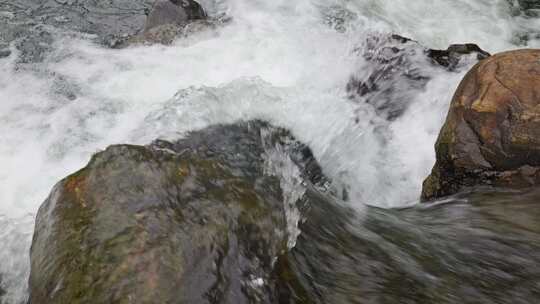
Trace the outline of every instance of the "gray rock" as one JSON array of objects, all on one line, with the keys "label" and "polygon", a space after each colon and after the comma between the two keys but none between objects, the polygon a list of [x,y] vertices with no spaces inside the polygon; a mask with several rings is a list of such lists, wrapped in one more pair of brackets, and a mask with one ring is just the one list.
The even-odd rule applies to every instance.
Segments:
[{"label": "gray rock", "polygon": [[142,29],[146,18],[145,11],[152,5],[152,0],[96,0],[92,1],[78,0],[72,0],[61,6],[51,5],[51,1],[47,1],[45,8],[52,7],[47,14],[47,10],[43,13],[34,12],[34,16],[38,15],[43,18],[45,23],[69,29],[92,34],[96,34],[100,40],[105,40],[109,37],[119,37],[136,34]]},{"label": "gray rock", "polygon": [[0,58],[2,58],[9,57],[11,54],[11,50],[7,49],[0,49]]},{"label": "gray rock", "polygon": [[6,292],[3,288],[2,280],[3,282],[3,280],[1,272],[0,275],[0,303],[2,302],[2,298],[6,293]]},{"label": "gray rock", "polygon": [[[491,55],[474,44],[455,44],[450,46],[445,50],[428,49],[411,39],[397,35],[372,35],[367,38],[363,46],[357,49],[361,56],[366,60],[367,64],[359,71],[351,77],[346,87],[350,99],[358,103],[362,102],[372,105],[376,113],[385,120],[392,121],[398,118],[407,110],[413,95],[423,90],[430,79],[430,69],[434,67],[441,68],[451,72],[460,70],[463,66],[468,66],[470,60],[477,61],[487,58]],[[471,54],[474,58],[470,59]]]},{"label": "gray rock", "polygon": [[[193,0],[184,0],[180,1],[172,0],[101,0],[17,0],[0,2],[0,43],[10,43],[15,42],[17,47],[21,52],[20,63],[37,63],[42,62],[52,48],[52,35],[58,32],[79,32],[95,35],[97,41],[106,46],[113,48],[123,47],[134,41],[141,41],[139,35],[144,33],[153,36],[166,37],[159,40],[172,41],[181,27],[194,20],[206,19],[206,15],[201,6]],[[163,25],[179,27],[178,29],[170,30],[163,32]],[[158,34],[153,29],[161,27]]]},{"label": "gray rock", "polygon": [[153,0],[94,0],[90,1],[82,0],[57,1],[53,0],[15,0],[0,2],[0,42],[9,43],[16,42],[16,45],[21,52],[21,63],[30,63],[41,62],[47,55],[51,48],[52,40],[52,34],[57,31],[70,31],[86,33],[95,35],[98,42],[110,46],[112,41],[135,35],[144,28],[146,17],[145,11],[151,7]]},{"label": "gray rock", "polygon": [[138,39],[139,41],[165,44],[169,44],[182,33],[183,28],[193,21],[206,19],[206,15],[203,9],[197,2],[190,0],[157,0],[154,4],[147,18],[142,38]]},{"label": "gray rock", "polygon": [[180,25],[186,22],[190,19],[185,9],[181,6],[175,4],[169,0],[157,0],[154,4],[146,21],[145,28],[145,32],[151,29],[159,26],[172,24],[176,25]]}]

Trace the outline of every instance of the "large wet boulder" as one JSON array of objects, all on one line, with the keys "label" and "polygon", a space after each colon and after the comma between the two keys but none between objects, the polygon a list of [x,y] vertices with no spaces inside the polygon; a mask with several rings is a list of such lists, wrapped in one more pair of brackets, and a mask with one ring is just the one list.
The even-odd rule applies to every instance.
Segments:
[{"label": "large wet boulder", "polygon": [[447,118],[435,146],[437,159],[431,174],[423,183],[422,199],[427,200],[456,193],[465,188],[480,185],[517,188],[535,185],[540,182],[540,50],[529,49],[501,53],[484,60],[473,67],[461,82],[453,98]]},{"label": "large wet boulder", "polygon": [[401,116],[408,108],[414,96],[423,90],[430,79],[434,69],[443,69],[448,72],[459,71],[477,62],[490,56],[490,54],[474,44],[452,44],[445,50],[430,49],[411,39],[393,34],[395,35],[371,35],[355,50],[363,60],[361,67],[356,73],[351,76],[346,88],[350,100],[360,104],[367,104],[372,106],[377,115],[391,122]]},{"label": "large wet boulder", "polygon": [[285,253],[293,246],[298,234],[299,208],[306,204],[308,193],[303,187],[323,181],[321,172],[308,147],[298,142],[286,131],[258,121],[228,125],[220,125],[191,133],[184,139],[175,142],[157,141],[148,146],[116,145],[94,155],[86,167],[59,182],[38,211],[31,250],[30,303],[296,303],[302,293],[301,286],[290,273]]}]

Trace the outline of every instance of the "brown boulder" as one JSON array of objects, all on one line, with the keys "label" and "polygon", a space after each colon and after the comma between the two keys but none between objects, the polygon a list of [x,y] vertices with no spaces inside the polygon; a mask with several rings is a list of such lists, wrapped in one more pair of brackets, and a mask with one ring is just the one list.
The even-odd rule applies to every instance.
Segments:
[{"label": "brown boulder", "polygon": [[528,49],[501,53],[481,61],[472,68],[461,82],[452,100],[447,118],[436,144],[436,163],[430,176],[423,182],[422,201],[453,194],[468,187],[483,185],[501,187],[520,188],[534,185],[540,183],[540,50]]}]

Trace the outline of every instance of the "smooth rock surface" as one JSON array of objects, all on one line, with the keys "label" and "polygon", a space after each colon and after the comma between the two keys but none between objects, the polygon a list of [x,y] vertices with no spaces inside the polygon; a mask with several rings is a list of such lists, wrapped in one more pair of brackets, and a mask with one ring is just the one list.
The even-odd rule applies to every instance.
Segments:
[{"label": "smooth rock surface", "polygon": [[501,53],[484,60],[472,68],[461,82],[453,98],[447,118],[435,146],[437,161],[430,176],[424,181],[422,199],[427,200],[456,193],[466,187],[481,185],[518,188],[535,185],[540,182],[540,50],[527,49]]},{"label": "smooth rock surface", "polygon": [[155,27],[170,24],[177,25],[181,25],[191,20],[204,19],[206,15],[203,9],[197,2],[190,0],[185,0],[181,1],[177,0],[157,0],[154,4],[150,12],[146,21],[144,31],[146,32]]},{"label": "smooth rock surface", "polygon": [[210,29],[215,29],[217,25],[226,21],[226,19],[214,18],[210,20],[202,7],[198,2],[191,0],[156,0],[149,12],[143,30],[137,35],[115,41],[114,47],[120,48],[135,44],[151,44],[155,43],[167,45],[171,44],[175,39],[188,36],[192,33],[197,32],[201,32]]}]

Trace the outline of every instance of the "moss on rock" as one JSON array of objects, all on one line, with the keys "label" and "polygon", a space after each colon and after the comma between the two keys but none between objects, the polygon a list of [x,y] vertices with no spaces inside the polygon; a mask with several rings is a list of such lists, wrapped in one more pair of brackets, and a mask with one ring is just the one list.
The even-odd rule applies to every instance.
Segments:
[{"label": "moss on rock", "polygon": [[[276,260],[285,263],[288,235],[280,180],[277,176],[265,173],[264,153],[276,144],[293,154],[303,172],[308,172],[306,162],[298,161],[307,155],[287,132],[258,121],[224,126],[217,126],[191,134],[186,138],[174,143],[158,141],[149,146],[116,145],[94,155],[87,166],[58,183],[39,210],[31,252],[30,303],[275,303],[282,298],[279,283],[286,271],[275,271]],[[295,303],[294,295],[302,292],[290,290],[288,303]],[[290,287],[303,290],[298,283]],[[283,146],[286,141],[292,143],[287,147]]]}]

